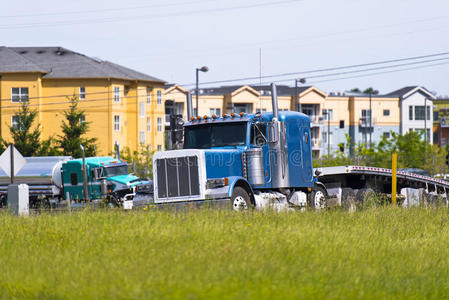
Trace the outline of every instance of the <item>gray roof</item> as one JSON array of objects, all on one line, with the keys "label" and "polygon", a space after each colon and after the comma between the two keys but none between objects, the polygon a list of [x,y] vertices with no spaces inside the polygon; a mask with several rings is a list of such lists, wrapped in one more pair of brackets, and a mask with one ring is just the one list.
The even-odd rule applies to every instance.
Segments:
[{"label": "gray roof", "polygon": [[408,86],[394,91],[387,94],[386,95],[390,96],[394,96],[401,97],[409,92],[414,89],[418,87],[419,86]]},{"label": "gray roof", "polygon": [[408,86],[403,88],[402,88],[392,92],[391,92],[385,95],[388,96],[394,96],[402,98],[405,95],[411,91],[417,88],[419,89],[419,92],[424,93],[425,93],[434,97],[434,95],[429,91],[425,88],[420,86]]},{"label": "gray roof", "polygon": [[131,80],[140,80],[158,82],[164,83],[165,81],[125,67],[114,63],[93,58],[61,47],[8,47],[0,46],[0,73],[5,72],[29,72],[36,71],[45,73],[44,78],[117,78]]},{"label": "gray roof", "polygon": [[[226,86],[207,88],[200,88],[201,95],[223,95],[230,94],[245,85],[232,85],[230,86]],[[277,85],[277,92],[278,96],[291,96],[295,94],[295,88],[290,86],[282,85]],[[271,94],[271,85],[261,85],[263,86],[255,85],[248,85],[259,93],[261,90],[263,95],[267,95]],[[312,86],[301,86],[297,88],[299,93],[300,93],[310,88]],[[196,92],[192,88],[192,93]]]}]

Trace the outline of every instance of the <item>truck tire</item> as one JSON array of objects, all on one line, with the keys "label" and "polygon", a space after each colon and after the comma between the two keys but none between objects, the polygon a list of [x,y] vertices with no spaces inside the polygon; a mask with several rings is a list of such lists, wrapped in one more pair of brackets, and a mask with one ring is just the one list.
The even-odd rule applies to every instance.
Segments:
[{"label": "truck tire", "polygon": [[355,203],[356,195],[353,189],[351,188],[342,188],[341,199],[341,205],[343,209],[347,210],[352,211],[356,210],[356,205]]},{"label": "truck tire", "polygon": [[309,207],[313,209],[322,209],[326,208],[327,204],[327,194],[325,190],[320,186],[314,186],[312,189],[311,193],[309,195]]},{"label": "truck tire", "polygon": [[357,191],[355,199],[357,208],[362,208],[370,198],[375,196],[375,193],[373,189],[369,188],[364,188]]},{"label": "truck tire", "polygon": [[231,203],[232,209],[236,211],[241,211],[248,210],[253,208],[253,206],[251,202],[250,197],[246,190],[243,188],[238,186],[234,188],[230,201],[231,201]]}]

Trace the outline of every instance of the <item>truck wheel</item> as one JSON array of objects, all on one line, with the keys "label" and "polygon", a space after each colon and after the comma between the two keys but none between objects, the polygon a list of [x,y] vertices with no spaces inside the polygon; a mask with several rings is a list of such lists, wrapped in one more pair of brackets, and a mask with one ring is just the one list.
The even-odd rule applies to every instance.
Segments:
[{"label": "truck wheel", "polygon": [[356,209],[355,198],[356,198],[354,190],[351,188],[342,188],[341,199],[341,205],[343,209],[351,211],[355,211]]},{"label": "truck wheel", "polygon": [[320,186],[317,186],[313,187],[311,192],[309,195],[309,207],[313,208],[314,209],[323,209],[326,207],[327,195],[326,191]]},{"label": "truck wheel", "polygon": [[359,190],[358,190],[356,194],[356,204],[357,208],[362,208],[368,205],[373,205],[373,203],[372,203],[375,197],[375,193],[373,189],[369,188],[363,188]]},{"label": "truck wheel", "polygon": [[252,208],[252,203],[251,205],[250,197],[245,189],[241,187],[235,187],[232,194],[231,199],[231,201],[232,209],[236,211],[243,211]]}]

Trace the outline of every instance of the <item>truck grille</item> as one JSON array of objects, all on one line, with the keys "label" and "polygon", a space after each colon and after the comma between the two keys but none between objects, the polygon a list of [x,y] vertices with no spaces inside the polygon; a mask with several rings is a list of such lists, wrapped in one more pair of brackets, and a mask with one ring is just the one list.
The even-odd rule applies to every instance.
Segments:
[{"label": "truck grille", "polygon": [[156,159],[157,175],[157,192],[158,198],[178,197],[199,195],[200,193],[199,183],[198,160],[197,156],[190,156],[186,157]]}]

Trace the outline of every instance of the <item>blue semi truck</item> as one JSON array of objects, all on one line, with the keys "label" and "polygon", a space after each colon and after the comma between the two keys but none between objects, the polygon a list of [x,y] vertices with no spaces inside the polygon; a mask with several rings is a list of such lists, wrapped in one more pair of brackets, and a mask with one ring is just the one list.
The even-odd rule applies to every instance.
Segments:
[{"label": "blue semi truck", "polygon": [[326,187],[315,178],[312,163],[310,120],[304,113],[286,111],[278,112],[276,86],[272,84],[272,100],[273,112],[269,113],[243,114],[245,113],[216,116],[193,117],[191,99],[188,94],[187,106],[189,121],[184,124],[184,138],[183,149],[159,152],[153,156],[153,165],[154,203],[159,204],[213,201],[227,202],[236,210],[243,210],[255,207],[302,207],[309,206],[320,208],[325,206],[327,194]]}]

